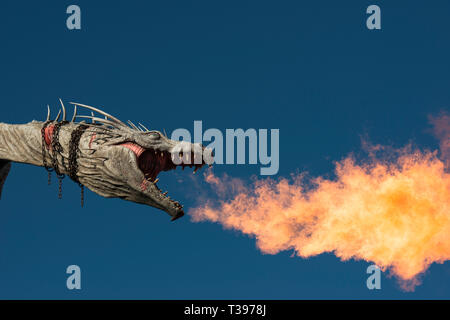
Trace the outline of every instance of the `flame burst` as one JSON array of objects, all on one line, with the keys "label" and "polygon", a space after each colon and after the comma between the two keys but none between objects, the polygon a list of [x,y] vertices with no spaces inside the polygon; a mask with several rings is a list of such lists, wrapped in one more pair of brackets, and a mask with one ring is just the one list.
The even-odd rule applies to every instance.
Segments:
[{"label": "flame burst", "polygon": [[445,115],[431,120],[435,125],[435,133],[441,140],[441,158],[437,157],[437,152],[421,152],[406,148],[396,152],[396,156],[387,160],[373,157],[360,165],[350,156],[336,164],[336,176],[333,180],[322,178],[306,179],[304,175],[298,175],[290,179],[283,178],[277,181],[271,179],[257,180],[247,187],[241,180],[224,177],[219,179],[210,172],[206,175],[206,180],[222,198],[217,204],[208,203],[189,212],[194,221],[210,221],[219,223],[228,229],[235,229],[256,238],[258,248],[264,253],[274,254],[286,250],[292,250],[303,259],[330,251],[343,260],[353,259],[373,262],[383,270],[388,270],[399,279],[403,288],[409,290],[419,283],[418,278],[433,262],[442,263],[450,259],[450,175],[446,170],[448,150],[442,147],[450,145],[450,117]]}]

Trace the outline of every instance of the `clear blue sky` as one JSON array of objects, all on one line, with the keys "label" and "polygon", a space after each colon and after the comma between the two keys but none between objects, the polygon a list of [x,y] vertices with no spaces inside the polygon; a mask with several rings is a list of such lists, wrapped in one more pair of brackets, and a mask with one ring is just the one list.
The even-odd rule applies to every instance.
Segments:
[{"label": "clear blue sky", "polygon": [[[211,1],[0,1],[0,52],[1,122],[20,123],[45,119],[47,102],[56,107],[58,97],[101,107],[122,119],[136,120],[159,130],[192,129],[194,120],[202,120],[205,128],[280,128],[280,177],[299,170],[307,170],[314,175],[332,175],[333,161],[360,150],[360,135],[368,134],[373,142],[401,146],[411,141],[422,147],[436,149],[438,144],[428,133],[427,115],[450,109],[450,50],[449,33],[450,2],[446,1]],[[381,291],[369,291],[365,286],[367,262],[355,261],[342,262],[330,253],[305,260],[290,257],[292,252],[264,256],[256,249],[254,240],[210,223],[192,223],[188,215],[172,224],[162,211],[120,200],[104,199],[87,190],[85,209],[79,209],[79,188],[66,178],[62,200],[57,199],[56,183],[48,187],[45,169],[14,163],[0,203],[0,298],[123,298],[128,299],[237,298],[286,299],[319,298],[450,298],[450,269],[448,263],[431,267],[414,293],[401,292],[394,278],[383,275]],[[161,183],[188,208],[197,204],[196,194],[188,181],[180,185],[176,180],[184,175],[165,175]],[[382,31],[368,31],[365,25],[366,7],[377,3],[382,9]],[[72,264],[80,265],[82,272],[82,291],[67,291],[65,268]],[[69,31],[66,27],[66,7],[71,4],[80,5],[82,13],[82,31]],[[258,166],[216,166],[215,171],[246,179],[259,172]]]}]

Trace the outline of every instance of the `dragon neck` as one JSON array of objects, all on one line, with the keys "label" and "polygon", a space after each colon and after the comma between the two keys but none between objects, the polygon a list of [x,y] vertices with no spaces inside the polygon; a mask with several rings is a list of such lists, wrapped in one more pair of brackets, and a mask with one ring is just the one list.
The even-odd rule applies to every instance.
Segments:
[{"label": "dragon neck", "polygon": [[[17,125],[0,123],[0,159],[40,166],[45,164],[49,167],[53,167],[55,164],[53,159],[55,159],[60,173],[67,174],[67,162],[69,158],[70,146],[73,131],[79,127],[80,123],[63,123],[53,122],[46,124],[43,122],[34,121],[30,123]],[[56,154],[56,158],[53,149],[53,143],[56,139],[61,148]],[[44,127],[44,146],[45,150],[43,153],[43,143],[42,130]],[[86,147],[90,144],[87,140],[83,142]],[[61,128],[57,129],[58,125]]]},{"label": "dragon neck", "polygon": [[[10,162],[24,163],[44,167],[44,153],[46,166],[53,169],[57,168],[59,173],[66,175],[86,186],[93,191],[103,196],[110,196],[103,191],[104,179],[108,179],[116,184],[116,191],[125,198],[129,193],[128,187],[121,187],[121,177],[113,174],[104,164],[107,159],[106,154],[97,154],[98,141],[110,136],[104,133],[104,129],[94,128],[83,130],[82,123],[66,122],[68,123],[55,122],[47,123],[34,121],[27,124],[15,125],[0,123],[0,190],[9,170]],[[54,141],[58,142],[61,148],[57,152],[53,152]],[[42,131],[44,127],[44,144],[45,152],[43,152],[43,142]],[[74,161],[77,165],[74,172]],[[73,160],[74,151],[76,155]],[[78,135],[78,139],[73,138]]]},{"label": "dragon neck", "polygon": [[41,129],[43,124],[42,122],[30,122],[32,123],[16,125],[0,123],[0,159],[8,160],[10,161],[30,164],[38,166],[42,166],[43,165]]}]

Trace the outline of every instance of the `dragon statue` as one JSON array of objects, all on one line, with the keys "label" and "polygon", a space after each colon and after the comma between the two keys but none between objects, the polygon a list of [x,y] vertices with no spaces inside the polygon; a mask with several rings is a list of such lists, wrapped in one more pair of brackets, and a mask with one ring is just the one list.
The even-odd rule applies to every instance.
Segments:
[{"label": "dragon statue", "polygon": [[[50,107],[45,122],[35,121],[25,124],[10,124],[0,123],[0,196],[12,162],[25,163],[43,167],[49,172],[48,184],[51,180],[51,172],[55,172],[59,182],[59,198],[61,198],[61,182],[66,175],[81,186],[81,206],[84,201],[84,186],[103,197],[110,198],[119,198],[154,207],[165,211],[172,217],[172,221],[184,215],[183,206],[171,198],[157,186],[158,174],[163,171],[175,170],[179,165],[183,169],[187,166],[194,167],[194,173],[206,164],[210,165],[214,162],[211,149],[185,141],[173,141],[159,131],[147,129],[142,123],[137,126],[130,121],[126,124],[115,117],[99,109],[79,103],[70,102],[75,108],[70,122],[66,118],[66,110],[60,98],[61,108],[55,120],[51,120]],[[77,115],[77,107],[90,111],[90,115]],[[102,116],[95,116],[94,112]]]}]

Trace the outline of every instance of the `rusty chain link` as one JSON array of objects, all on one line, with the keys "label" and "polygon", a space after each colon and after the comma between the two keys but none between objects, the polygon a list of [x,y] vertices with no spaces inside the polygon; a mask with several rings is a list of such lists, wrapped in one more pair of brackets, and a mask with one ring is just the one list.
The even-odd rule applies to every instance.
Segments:
[{"label": "rusty chain link", "polygon": [[68,172],[70,178],[80,186],[81,192],[81,205],[83,208],[84,202],[84,186],[80,182],[77,175],[78,169],[78,164],[77,160],[79,151],[79,145],[81,137],[88,127],[89,126],[81,124],[73,131],[71,135],[71,139],[69,145],[69,168]]},{"label": "rusty chain link", "polygon": [[66,167],[63,154],[62,153],[64,150],[59,141],[59,133],[62,126],[68,124],[68,121],[57,122],[54,126],[54,130],[51,139],[51,149],[49,153],[52,162],[51,167],[47,164],[46,157],[46,149],[50,149],[45,140],[45,130],[52,121],[46,121],[41,129],[43,165],[49,175],[48,182],[49,186],[51,182],[51,172],[55,171],[56,174],[59,181],[58,198],[62,199],[62,181],[66,175],[60,172],[58,164],[58,154],[61,156],[63,168],[68,173],[69,177],[79,185],[81,189],[81,206],[84,206],[84,186],[80,183],[77,175],[78,169],[78,164],[77,160],[79,151],[79,144],[81,137],[88,127],[87,125],[80,124],[71,134],[71,138],[69,144],[69,149],[68,168]]}]

